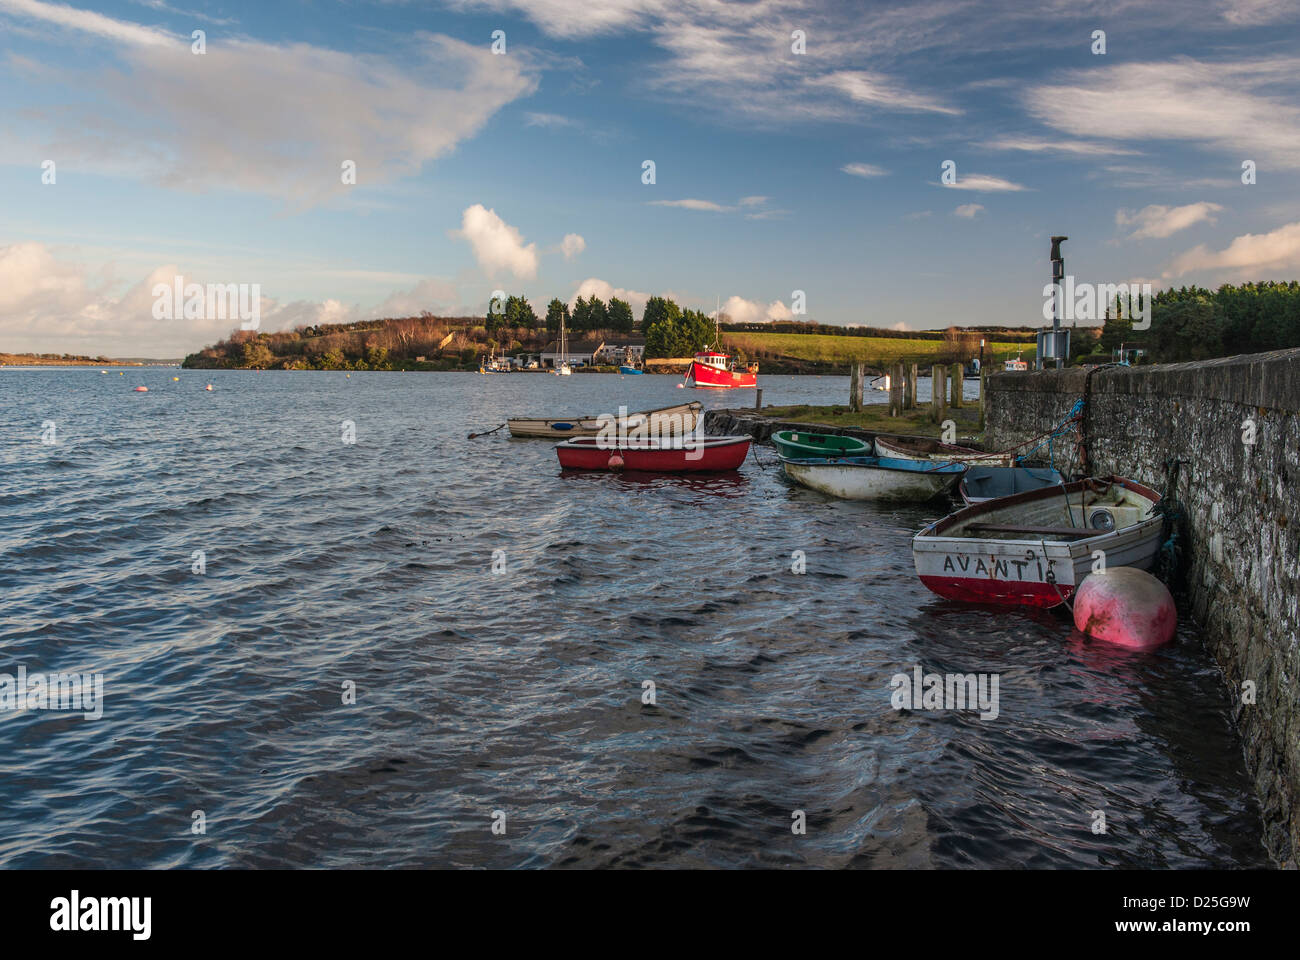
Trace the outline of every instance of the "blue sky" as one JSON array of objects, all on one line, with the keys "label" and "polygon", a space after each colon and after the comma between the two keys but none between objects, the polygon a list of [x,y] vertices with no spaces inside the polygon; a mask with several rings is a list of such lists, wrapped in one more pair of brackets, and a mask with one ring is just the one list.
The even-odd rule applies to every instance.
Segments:
[{"label": "blue sky", "polygon": [[[414,312],[482,313],[493,288],[526,294],[540,311],[551,297],[621,291],[637,308],[652,293],[711,311],[717,297],[736,319],[788,318],[796,289],[805,292],[808,320],[923,329],[955,323],[1040,324],[1049,235],[1067,233],[1067,269],[1083,282],[1177,284],[1300,277],[1300,3],[1271,1],[1034,3],[931,0],[900,4],[693,0],[205,3],[153,0],[61,4],[0,0],[0,349],[178,357],[227,333],[229,322],[154,320],[151,289],[159,281],[260,284],[264,329]],[[356,162],[356,184],[342,184],[341,164]],[[956,184],[941,183],[943,161],[956,163]],[[206,31],[206,53],[192,52],[194,29]],[[1256,163],[1256,183],[1241,183],[1244,160]],[[655,161],[655,184],[642,183],[643,161]],[[491,52],[495,30],[505,31],[505,54]],[[45,161],[54,161],[55,183],[41,182]]]}]

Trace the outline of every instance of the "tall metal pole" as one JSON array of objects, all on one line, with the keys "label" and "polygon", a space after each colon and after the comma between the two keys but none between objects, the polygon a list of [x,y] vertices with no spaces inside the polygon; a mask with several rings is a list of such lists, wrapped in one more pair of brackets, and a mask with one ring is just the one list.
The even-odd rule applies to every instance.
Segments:
[{"label": "tall metal pole", "polygon": [[1053,322],[1052,351],[1057,369],[1061,369],[1063,362],[1060,339],[1061,337],[1059,307],[1061,300],[1061,284],[1064,274],[1064,260],[1060,250],[1061,243],[1069,239],[1065,236],[1051,236],[1051,255],[1053,283],[1055,288],[1053,299]]}]

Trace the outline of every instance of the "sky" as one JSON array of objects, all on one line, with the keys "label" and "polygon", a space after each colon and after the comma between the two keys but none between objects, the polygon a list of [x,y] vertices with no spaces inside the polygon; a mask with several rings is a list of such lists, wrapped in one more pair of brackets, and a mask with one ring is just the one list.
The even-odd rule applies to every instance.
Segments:
[{"label": "sky", "polygon": [[1050,235],[1066,235],[1066,270],[1080,282],[1173,285],[1300,279],[1300,3],[1295,0],[915,0],[907,3],[685,0],[268,0],[264,2],[0,0],[0,350],[177,358],[229,334],[225,318],[157,319],[154,286],[174,283],[258,285],[262,330],[418,313],[482,315],[495,289],[527,296],[540,315],[551,297],[624,296],[639,314],[650,294],[742,321],[794,319],[906,329],[982,324],[1041,326]]}]

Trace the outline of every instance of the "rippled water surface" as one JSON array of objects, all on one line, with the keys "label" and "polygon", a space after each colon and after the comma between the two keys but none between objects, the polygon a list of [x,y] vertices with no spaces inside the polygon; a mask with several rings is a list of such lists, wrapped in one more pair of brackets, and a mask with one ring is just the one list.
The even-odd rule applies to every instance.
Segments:
[{"label": "rippled water surface", "polygon": [[[1157,655],[1117,655],[1081,638],[1056,614],[977,609],[940,601],[914,579],[909,536],[945,507],[843,503],[785,483],[765,447],[736,474],[701,477],[560,475],[550,441],[465,436],[519,415],[596,413],[700,399],[714,406],[739,398],[675,389],[676,377],[228,372],[80,369],[0,370],[0,670],[103,672],[104,717],[33,710],[0,712],[0,863],[11,867],[314,866],[1247,866],[1264,864],[1258,820],[1220,677],[1192,631]],[[1000,673],[1000,717],[891,709],[889,677],[919,665],[927,671]],[[846,378],[762,377],[766,403],[842,401]],[[794,810],[806,812],[807,835],[791,833]],[[805,551],[807,574],[791,573],[793,551]],[[505,836],[490,832],[494,810],[506,813]],[[55,422],[57,444],[40,443],[43,422]],[[642,705],[644,682],[654,682],[657,705]],[[342,443],[343,420],[355,423],[356,443]],[[194,551],[206,554],[206,574],[192,573]],[[1092,833],[1096,810],[1105,811],[1107,833]]]}]

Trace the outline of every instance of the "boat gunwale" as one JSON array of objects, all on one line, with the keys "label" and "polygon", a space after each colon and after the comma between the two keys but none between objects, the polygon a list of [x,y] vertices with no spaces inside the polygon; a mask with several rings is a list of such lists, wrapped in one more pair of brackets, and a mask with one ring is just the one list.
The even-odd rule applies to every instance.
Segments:
[{"label": "boat gunwale", "polygon": [[[1085,484],[1093,481],[1104,482],[1120,486],[1150,500],[1153,506],[1159,504],[1162,498],[1160,494],[1138,482],[1114,475],[1083,479],[970,504],[928,525],[915,535],[913,540],[967,543],[981,541],[1043,543],[1043,538],[1015,540],[987,537],[943,537],[941,532],[989,510],[992,503],[1001,506],[1024,504],[1053,497],[1066,497],[1082,490]],[[1149,515],[1137,523],[1118,530],[1100,531],[1097,536],[1109,536],[1140,528],[1149,521],[1160,519],[1158,515]],[[1078,539],[1072,543],[1090,543],[1095,537]],[[1067,541],[1045,541],[1059,543]]]}]

